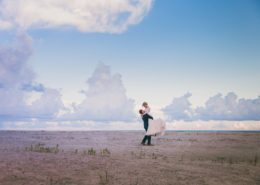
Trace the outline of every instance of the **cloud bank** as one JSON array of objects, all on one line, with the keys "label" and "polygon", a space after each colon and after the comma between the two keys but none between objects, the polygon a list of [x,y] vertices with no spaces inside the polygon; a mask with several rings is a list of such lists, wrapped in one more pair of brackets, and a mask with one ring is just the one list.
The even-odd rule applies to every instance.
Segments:
[{"label": "cloud bank", "polygon": [[83,92],[86,96],[84,100],[78,105],[74,105],[72,113],[64,115],[63,119],[70,120],[84,120],[107,121],[133,121],[136,117],[133,111],[134,109],[134,100],[128,99],[126,95],[126,91],[123,85],[120,74],[116,74],[112,75],[111,72],[110,67],[101,63],[100,63],[95,70],[91,77],[87,81],[88,86],[88,90]]},{"label": "cloud bank", "polygon": [[[134,101],[127,98],[125,89],[122,82],[120,74],[111,74],[110,67],[100,63],[97,67],[92,75],[87,82],[88,86],[88,90],[83,92],[86,97],[81,103],[77,105],[73,104],[73,109],[65,108],[62,101],[60,92],[56,89],[48,88],[42,84],[35,82],[35,75],[33,71],[29,66],[28,61],[29,57],[33,54],[33,42],[32,38],[25,34],[22,34],[17,36],[13,44],[6,46],[0,46],[0,122],[13,121],[28,121],[35,119],[42,121],[73,121],[77,120],[100,121],[132,121],[136,119],[134,112]],[[36,94],[36,98],[33,96]],[[33,123],[39,123],[35,121]]]},{"label": "cloud bank", "polygon": [[22,29],[37,28],[54,28],[68,26],[74,27],[83,32],[97,32],[120,33],[126,30],[129,25],[139,24],[151,8],[153,0],[80,0],[42,0],[38,1],[32,0],[2,0],[0,3],[0,29],[8,29],[18,27]]},{"label": "cloud bank", "polygon": [[[62,101],[60,92],[58,90],[45,87],[44,85],[35,81],[35,75],[33,71],[29,66],[28,61],[29,57],[33,54],[33,39],[26,34],[22,34],[17,36],[14,42],[10,45],[4,46],[0,46],[0,122],[13,121],[21,121],[19,122],[38,119],[40,122],[45,121],[49,122],[54,121],[64,122],[79,121],[114,122],[132,122],[136,121],[136,115],[134,112],[134,100],[128,98],[120,74],[112,74],[109,66],[100,63],[95,70],[92,75],[87,81],[88,89],[84,92],[85,98],[81,103],[72,105],[72,109],[65,108]],[[247,120],[260,121],[260,97],[253,99],[246,99],[242,98],[238,99],[236,93],[229,93],[225,96],[218,94],[208,99],[203,107],[192,108],[189,99],[192,93],[188,93],[181,97],[173,99],[171,104],[162,109],[163,113],[168,116],[170,121],[175,120],[194,121],[198,120],[207,121],[212,120],[243,121]],[[31,97],[35,92],[38,95],[36,99]]]},{"label": "cloud bank", "polygon": [[202,120],[206,121],[213,120],[219,120],[240,121],[244,121],[249,120],[260,121],[260,96],[255,99],[243,99],[245,98],[238,99],[236,93],[230,92],[224,97],[220,94],[214,95],[216,96],[211,97],[206,101],[205,106],[199,107],[192,109],[189,101],[190,93],[188,93],[182,97],[178,98],[174,98],[171,104],[161,110],[168,116],[169,120],[183,120],[187,121]]},{"label": "cloud bank", "polygon": [[[9,46],[0,46],[0,121],[11,120],[23,120],[35,118],[40,119],[51,119],[55,117],[63,106],[60,93],[56,89],[45,88],[42,84],[38,84],[35,80],[35,76],[34,72],[30,68],[28,64],[28,58],[32,55],[33,51],[32,46],[33,41],[32,38],[25,34],[22,34],[17,36],[13,44]],[[34,100],[29,103],[27,98],[34,92],[39,93],[39,98]]]}]

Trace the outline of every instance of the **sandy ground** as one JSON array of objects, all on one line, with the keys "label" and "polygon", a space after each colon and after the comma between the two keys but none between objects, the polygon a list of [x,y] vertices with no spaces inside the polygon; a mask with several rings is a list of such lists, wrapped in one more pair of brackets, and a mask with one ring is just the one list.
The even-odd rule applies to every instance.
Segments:
[{"label": "sandy ground", "polygon": [[223,184],[247,185],[260,184],[260,133],[234,132],[209,132],[203,133],[199,132],[167,132],[165,136],[161,137],[152,137],[152,143],[156,146],[142,146],[140,143],[144,133],[140,132],[93,131],[85,132],[79,132],[15,131],[0,131],[0,185],[7,185],[70,184],[76,185],[93,184],[118,184],[131,185],[138,184],[142,185],[151,184],[189,184],[193,185],[202,184]]}]

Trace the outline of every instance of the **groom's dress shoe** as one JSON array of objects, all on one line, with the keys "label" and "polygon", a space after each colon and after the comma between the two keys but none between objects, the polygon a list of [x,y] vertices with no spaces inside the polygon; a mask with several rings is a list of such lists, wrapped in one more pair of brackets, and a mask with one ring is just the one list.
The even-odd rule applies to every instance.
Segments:
[{"label": "groom's dress shoe", "polygon": [[145,145],[145,143],[143,142],[140,143],[143,145]]}]

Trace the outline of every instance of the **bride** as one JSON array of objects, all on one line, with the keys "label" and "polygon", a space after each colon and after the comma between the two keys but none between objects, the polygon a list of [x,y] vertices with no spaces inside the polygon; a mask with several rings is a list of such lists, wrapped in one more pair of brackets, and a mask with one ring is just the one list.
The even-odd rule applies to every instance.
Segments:
[{"label": "bride", "polygon": [[[148,119],[148,128],[146,132],[146,135],[156,136],[160,135],[160,136],[164,135],[166,127],[166,126],[165,122],[161,119],[160,118],[158,119]],[[150,114],[150,107],[149,107],[147,102],[144,102],[143,105],[144,109],[145,107],[143,115],[146,114]]]},{"label": "bride", "polygon": [[146,135],[150,135],[159,136],[157,135],[161,136],[165,134],[166,125],[164,121],[161,119],[154,119],[156,120],[149,119],[149,124],[148,129],[146,133]]}]

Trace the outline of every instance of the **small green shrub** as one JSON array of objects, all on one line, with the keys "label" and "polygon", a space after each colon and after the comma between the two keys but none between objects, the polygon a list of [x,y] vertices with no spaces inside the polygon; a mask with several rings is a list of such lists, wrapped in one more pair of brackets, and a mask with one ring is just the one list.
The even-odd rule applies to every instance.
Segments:
[{"label": "small green shrub", "polygon": [[[59,151],[59,146],[57,143],[56,147],[45,147],[44,144],[39,143],[34,146],[32,144],[30,147],[30,151],[37,152],[53,153],[58,153]],[[26,150],[28,150],[28,147],[26,147]]]},{"label": "small green shrub", "polygon": [[95,155],[96,153],[96,151],[92,148],[88,150],[88,155]]},{"label": "small green shrub", "polygon": [[106,148],[102,150],[101,153],[102,156],[108,156],[112,153]]}]

